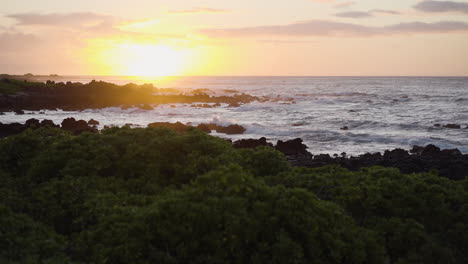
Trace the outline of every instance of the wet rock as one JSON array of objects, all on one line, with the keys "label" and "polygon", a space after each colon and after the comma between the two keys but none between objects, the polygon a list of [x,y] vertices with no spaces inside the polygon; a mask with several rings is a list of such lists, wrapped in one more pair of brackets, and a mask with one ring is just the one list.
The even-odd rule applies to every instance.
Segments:
[{"label": "wet rock", "polygon": [[422,150],[420,155],[423,156],[434,156],[439,154],[440,152],[440,148],[435,146],[436,145],[429,144]]},{"label": "wet rock", "polygon": [[231,103],[227,106],[230,107],[240,107],[241,105],[241,104],[237,102],[232,102],[234,103]]},{"label": "wet rock", "polygon": [[23,115],[26,113],[22,110],[15,110],[15,112],[14,110],[15,114],[19,115]]},{"label": "wet rock", "polygon": [[301,126],[303,126],[307,124],[304,122],[295,122],[297,123],[293,123],[292,126],[296,127]]},{"label": "wet rock", "polygon": [[384,158],[389,159],[396,159],[405,158],[409,156],[410,155],[406,150],[398,148],[390,151],[388,150],[384,152]]},{"label": "wet rock", "polygon": [[41,127],[54,127],[58,128],[61,126],[54,124],[55,123],[51,120],[44,119],[46,120],[42,120],[41,123]]},{"label": "wet rock", "polygon": [[448,149],[442,150],[438,147],[431,144],[424,147],[420,146],[414,146],[409,152],[403,149],[397,149],[385,151],[383,155],[379,153],[368,153],[355,157],[340,156],[336,155],[332,157],[327,154],[316,155],[308,159],[301,159],[288,152],[288,158],[293,166],[311,167],[314,168],[329,165],[338,165],[351,170],[358,170],[366,167],[377,166],[392,167],[397,168],[404,173],[415,173],[428,172],[432,170],[437,171],[440,176],[449,178],[453,180],[460,180],[468,177],[468,154],[463,155],[458,149]]},{"label": "wet rock", "polygon": [[19,123],[15,123],[7,124],[0,123],[0,138],[9,136],[21,133],[22,132],[28,128],[24,125]]},{"label": "wet rock", "polygon": [[441,127],[441,124],[434,124],[434,127]]},{"label": "wet rock", "polygon": [[295,138],[297,139],[289,140],[284,142],[280,140],[277,143],[275,147],[278,150],[288,156],[301,155],[310,155],[310,154],[307,150],[307,146],[301,142],[303,142],[304,141],[300,138]]},{"label": "wet rock", "polygon": [[223,133],[232,135],[235,134],[243,134],[246,130],[245,128],[239,125],[235,124],[224,127],[222,126],[217,126],[215,130],[219,133]]},{"label": "wet rock", "polygon": [[455,149],[443,149],[445,150],[441,150],[440,154],[442,155],[449,156],[460,156],[463,154],[459,151],[461,150]]},{"label": "wet rock", "polygon": [[212,130],[209,125],[205,124],[199,124],[196,128],[202,131],[207,133],[211,133],[212,131]]},{"label": "wet rock", "polygon": [[423,153],[424,147],[415,145],[410,151],[411,154],[417,155],[421,155],[422,151]]},{"label": "wet rock", "polygon": [[456,124],[447,124],[442,127],[446,128],[455,129],[460,129],[461,127],[460,125]]},{"label": "wet rock", "polygon": [[29,128],[36,128],[40,126],[40,124],[39,120],[32,118],[33,119],[29,119],[25,122],[25,126]]},{"label": "wet rock", "polygon": [[339,129],[343,130],[349,130],[349,127],[348,126],[344,126]]},{"label": "wet rock", "polygon": [[99,121],[92,119],[91,118],[88,122],[89,125],[95,126],[100,124]]},{"label": "wet rock", "polygon": [[272,147],[274,146],[270,143],[268,143],[265,137],[263,137],[259,139],[244,139],[238,140],[233,143],[233,147],[238,148],[255,148],[261,146],[268,146]]},{"label": "wet rock", "polygon": [[63,120],[61,125],[62,129],[69,131],[76,135],[80,134],[84,132],[93,132],[93,133],[97,132],[97,129],[93,127],[89,126],[87,122],[83,120],[76,120],[73,118],[67,118]]},{"label": "wet rock", "polygon": [[4,115],[4,113],[2,112],[0,112],[0,115]]}]

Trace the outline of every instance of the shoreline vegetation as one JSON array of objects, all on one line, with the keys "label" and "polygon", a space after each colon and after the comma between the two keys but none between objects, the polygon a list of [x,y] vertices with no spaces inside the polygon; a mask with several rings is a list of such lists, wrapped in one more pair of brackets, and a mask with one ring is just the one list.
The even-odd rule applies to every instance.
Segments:
[{"label": "shoreline vegetation", "polygon": [[[406,174],[394,168],[362,167],[353,171],[334,164],[317,168],[292,167],[286,156],[294,152],[306,154],[300,139],[278,143],[272,147],[265,139],[230,142],[190,127],[181,131],[161,126],[144,128],[112,127],[92,132],[74,133],[64,128],[62,122],[62,128],[46,126],[31,127],[17,134],[0,139],[0,262],[7,263],[310,263],[465,263],[468,258],[468,182],[466,175],[462,178],[438,175],[436,171]],[[416,149],[412,156],[428,157],[461,156],[455,150],[443,151],[428,146]],[[383,154],[390,158],[401,155],[402,149]],[[413,159],[405,155],[409,163]]]},{"label": "shoreline vegetation", "polygon": [[[402,173],[421,173],[435,171],[441,176],[456,180],[468,179],[468,154],[463,154],[457,149],[442,149],[431,144],[424,146],[414,146],[409,150],[399,149],[387,150],[383,153],[378,152],[372,153],[367,153],[357,156],[350,156],[345,153],[331,155],[309,152],[307,145],[303,144],[303,140],[298,138],[285,141],[279,140],[275,145],[263,137],[259,139],[241,139],[234,141],[225,138],[236,149],[254,149],[258,147],[269,147],[281,152],[292,166],[297,167],[317,168],[329,165],[338,165],[344,168],[354,171],[367,167],[378,166],[398,168]],[[115,126],[105,126],[102,130],[98,130],[99,121],[92,119],[88,121],[71,118],[64,119],[61,124],[56,124],[50,120],[38,120],[33,118],[28,120],[23,124],[18,123],[4,124],[0,123],[0,139],[22,133],[28,130],[35,130],[45,128],[58,128],[76,135],[87,133],[101,134]],[[164,122],[155,122],[148,124],[147,128],[161,128],[173,130],[179,133],[184,133],[191,130],[197,130],[209,134],[213,132],[229,135],[242,134],[247,130],[243,127],[236,124],[225,126],[221,126],[213,123],[194,126],[188,124]],[[123,127],[132,128],[133,124],[128,124]]]}]

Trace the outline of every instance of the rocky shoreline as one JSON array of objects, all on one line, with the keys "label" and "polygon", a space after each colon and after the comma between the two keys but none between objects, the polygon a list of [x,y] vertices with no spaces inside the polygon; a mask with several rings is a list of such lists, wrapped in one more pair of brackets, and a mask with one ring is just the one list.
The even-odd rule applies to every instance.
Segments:
[{"label": "rocky shoreline", "polygon": [[[315,168],[330,165],[338,165],[351,170],[358,170],[365,167],[375,166],[392,167],[397,168],[404,173],[412,173],[427,172],[434,170],[438,172],[440,176],[449,178],[455,180],[460,180],[468,177],[468,154],[463,154],[457,149],[441,149],[433,145],[421,146],[415,146],[410,150],[398,149],[388,150],[383,153],[367,153],[357,156],[350,156],[343,152],[339,155],[319,154],[312,154],[300,138],[284,141],[279,140],[276,144],[273,144],[264,137],[257,139],[243,139],[235,141],[231,141],[233,147],[238,148],[272,147],[284,154],[292,166]],[[92,119],[88,121],[67,118],[62,121],[61,125],[55,124],[50,120],[44,120],[30,119],[24,124],[17,123],[5,124],[0,123],[0,138],[21,133],[27,129],[35,129],[43,127],[54,127],[63,129],[71,132],[76,135],[86,132],[97,133],[99,132],[98,126],[99,122]],[[222,126],[215,124],[199,124],[196,128],[207,133],[215,132],[227,134],[243,134],[246,129],[239,125]],[[179,132],[185,131],[194,127],[190,125],[180,123],[156,122],[148,125],[148,127],[163,127],[173,129]]]},{"label": "rocky shoreline", "polygon": [[254,96],[242,93],[237,93],[229,95],[217,96],[212,96],[208,94],[203,90],[195,91],[188,93],[184,93],[175,89],[160,89],[150,84],[139,85],[130,83],[125,85],[118,85],[101,81],[92,81],[86,84],[80,83],[47,81],[46,83],[38,82],[31,82],[26,80],[4,79],[0,79],[0,112],[15,112],[20,113],[24,110],[34,111],[51,110],[61,109],[67,111],[81,111],[87,109],[100,109],[110,107],[118,107],[125,109],[135,107],[146,110],[152,110],[156,106],[160,104],[175,104],[179,103],[188,104],[193,104],[193,107],[201,107],[205,108],[218,107],[224,104],[230,107],[237,107],[241,105],[255,101],[268,101],[272,98]]}]

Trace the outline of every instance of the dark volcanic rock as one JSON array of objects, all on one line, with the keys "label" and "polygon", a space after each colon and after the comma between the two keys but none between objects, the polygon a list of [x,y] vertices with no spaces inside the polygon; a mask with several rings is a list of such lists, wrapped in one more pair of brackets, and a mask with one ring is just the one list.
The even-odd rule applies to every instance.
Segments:
[{"label": "dark volcanic rock", "polygon": [[89,125],[95,126],[101,124],[99,122],[93,119],[90,119],[88,122]]},{"label": "dark volcanic rock", "polygon": [[435,146],[431,144],[430,144],[423,148],[420,155],[423,156],[434,156],[439,154],[440,152],[440,148]]},{"label": "dark volcanic rock", "polygon": [[397,168],[404,173],[413,173],[428,172],[432,170],[438,171],[439,175],[445,177],[455,180],[463,179],[468,177],[468,155],[464,155],[457,149],[447,149],[443,150],[433,145],[427,145],[426,147],[414,146],[409,152],[402,149],[397,149],[386,151],[383,156],[379,153],[368,153],[355,157],[338,156],[332,157],[327,154],[316,155],[312,157],[299,159],[296,156],[293,151],[284,151],[293,166],[314,167],[312,168],[335,164],[353,170],[357,170],[364,167],[376,166],[393,167]]},{"label": "dark volcanic rock", "polygon": [[32,118],[33,119],[28,119],[25,124],[27,126],[25,127],[32,128],[36,128],[40,126],[40,124],[39,120]]},{"label": "dark volcanic rock", "polygon": [[61,126],[54,124],[55,123],[51,120],[48,120],[46,119],[41,121],[41,126],[44,127],[54,127],[58,128]]},{"label": "dark volcanic rock", "polygon": [[442,127],[453,129],[460,129],[461,127],[460,125],[456,124],[447,124]]},{"label": "dark volcanic rock", "polygon": [[349,127],[348,126],[344,126],[344,127],[339,128],[342,130],[349,130]]},{"label": "dark volcanic rock", "polygon": [[207,133],[211,133],[212,130],[208,124],[199,124],[196,128],[202,131]]},{"label": "dark volcanic rock", "polygon": [[24,130],[28,128],[24,125],[19,123],[15,123],[7,124],[0,123],[0,138],[2,137],[6,137],[12,135],[18,134],[24,131]]},{"label": "dark volcanic rock", "polygon": [[61,125],[62,129],[69,131],[70,131],[74,134],[80,134],[84,132],[93,132],[93,133],[97,132],[97,129],[93,127],[89,126],[87,122],[83,120],[76,120],[73,118],[67,118],[63,120]]},{"label": "dark volcanic rock", "polygon": [[23,115],[26,113],[22,110],[15,110],[15,112],[14,110],[15,114],[19,115]]},{"label": "dark volcanic rock", "polygon": [[305,155],[307,156],[311,154],[306,150],[307,146],[303,144],[303,140],[299,138],[295,138],[297,139],[289,140],[284,142],[280,140],[278,141],[276,146],[274,147],[278,150],[282,152],[286,155],[289,156],[301,155]]},{"label": "dark volcanic rock", "polygon": [[234,103],[231,103],[227,106],[230,107],[240,107],[240,103],[236,102],[232,102]]},{"label": "dark volcanic rock", "polygon": [[222,126],[216,126],[216,129],[215,129],[218,133],[233,134],[243,134],[246,130],[245,128],[239,125],[235,124],[224,127]]},{"label": "dark volcanic rock", "polygon": [[34,129],[36,129],[42,127],[59,127],[49,120],[44,120],[40,122],[36,119],[29,119],[23,124],[18,123],[4,124],[0,123],[0,138],[18,134],[29,128]]},{"label": "dark volcanic rock", "polygon": [[259,139],[244,139],[238,140],[233,143],[233,147],[238,148],[255,148],[261,146],[268,146],[272,147],[274,146],[270,143],[268,143],[265,137],[263,137]]}]

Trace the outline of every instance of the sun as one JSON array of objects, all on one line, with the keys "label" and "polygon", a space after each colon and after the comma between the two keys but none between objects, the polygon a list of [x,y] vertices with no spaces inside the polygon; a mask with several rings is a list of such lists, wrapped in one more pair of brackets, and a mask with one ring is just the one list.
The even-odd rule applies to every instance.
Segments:
[{"label": "sun", "polygon": [[134,76],[164,76],[177,75],[181,73],[182,68],[184,61],[184,52],[163,44],[155,45],[151,45],[131,44],[120,47],[123,57],[123,65],[125,75]]},{"label": "sun", "polygon": [[99,45],[89,57],[95,67],[101,67],[98,71],[104,73],[104,75],[119,75],[139,77],[159,77],[180,75],[184,74],[188,65],[191,60],[190,55],[190,50],[186,48],[167,44],[155,44],[147,43],[143,44],[131,42],[120,43],[98,42]]}]

